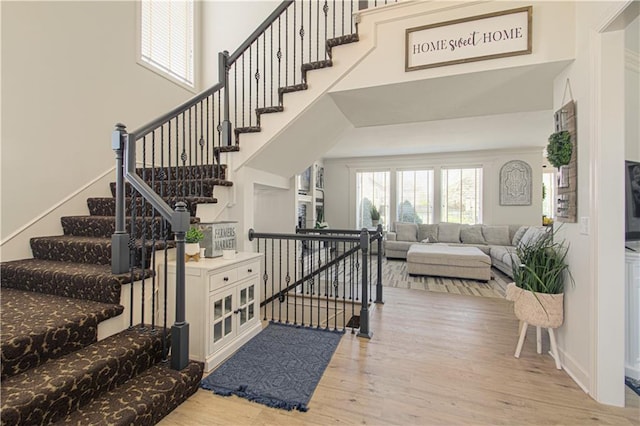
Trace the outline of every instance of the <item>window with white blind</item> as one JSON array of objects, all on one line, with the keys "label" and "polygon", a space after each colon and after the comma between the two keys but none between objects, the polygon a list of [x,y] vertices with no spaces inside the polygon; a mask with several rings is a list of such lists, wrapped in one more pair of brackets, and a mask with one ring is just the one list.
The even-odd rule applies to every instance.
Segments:
[{"label": "window with white blind", "polygon": [[372,227],[371,211],[371,207],[375,206],[380,213],[380,223],[384,224],[388,223],[390,208],[389,202],[390,196],[390,171],[373,171],[371,172],[360,172],[356,173],[356,225],[357,229]]},{"label": "window with white blind", "polygon": [[471,224],[482,223],[482,168],[462,168],[458,169],[442,169],[441,175],[442,221],[466,224]]},{"label": "window with white blind", "polygon": [[410,171],[398,171],[396,174],[396,180],[397,190],[396,194],[397,206],[396,213],[397,221],[406,222],[410,222],[419,224],[426,223],[433,223],[434,219],[434,170],[412,170]]},{"label": "window with white blind", "polygon": [[139,9],[140,28],[139,47],[139,58],[142,64],[158,71],[172,80],[191,88],[195,88],[194,65],[194,10],[195,4],[194,0],[141,0]]}]

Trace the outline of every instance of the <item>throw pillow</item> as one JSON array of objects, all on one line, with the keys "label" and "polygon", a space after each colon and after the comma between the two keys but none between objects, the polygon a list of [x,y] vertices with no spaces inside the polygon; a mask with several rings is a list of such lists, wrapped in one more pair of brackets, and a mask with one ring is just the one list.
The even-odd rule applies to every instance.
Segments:
[{"label": "throw pillow", "polygon": [[492,245],[506,246],[511,245],[511,241],[509,237],[509,229],[507,225],[502,226],[494,225],[483,225],[482,232],[487,244]]},{"label": "throw pillow", "polygon": [[460,243],[460,224],[452,223],[440,223],[438,226],[438,241],[442,243]]},{"label": "throw pillow", "polygon": [[515,233],[511,244],[516,247],[529,227],[527,226],[521,226]]},{"label": "throw pillow", "polygon": [[529,246],[533,244],[547,232],[546,228],[534,226],[530,226],[520,240],[519,245]]},{"label": "throw pillow", "polygon": [[438,242],[438,224],[419,224],[418,227],[418,240],[422,242],[429,242],[433,243]]},{"label": "throw pillow", "polygon": [[478,244],[483,245],[487,243],[482,233],[482,225],[468,225],[461,227],[460,233],[460,238],[462,243],[469,244]]},{"label": "throw pillow", "polygon": [[397,241],[405,241],[416,242],[418,241],[417,236],[417,225],[413,223],[405,223],[397,222],[396,227]]}]

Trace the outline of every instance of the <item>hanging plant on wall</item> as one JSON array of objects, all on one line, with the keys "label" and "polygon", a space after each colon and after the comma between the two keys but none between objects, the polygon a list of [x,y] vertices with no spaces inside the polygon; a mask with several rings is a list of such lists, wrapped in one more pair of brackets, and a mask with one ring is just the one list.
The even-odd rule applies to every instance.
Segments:
[{"label": "hanging plant on wall", "polygon": [[560,131],[551,134],[548,140],[549,142],[547,146],[547,158],[552,165],[557,168],[569,164],[571,158],[573,147],[571,140],[571,134],[567,131]]}]

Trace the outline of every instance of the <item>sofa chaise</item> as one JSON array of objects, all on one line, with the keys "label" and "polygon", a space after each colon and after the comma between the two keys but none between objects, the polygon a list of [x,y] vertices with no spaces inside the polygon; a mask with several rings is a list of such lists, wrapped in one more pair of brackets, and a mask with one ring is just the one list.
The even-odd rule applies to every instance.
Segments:
[{"label": "sofa chaise", "polygon": [[384,245],[386,258],[392,258],[407,259],[407,253],[413,244],[445,244],[451,246],[469,246],[476,247],[491,258],[491,265],[511,277],[513,277],[512,266],[512,259],[515,255],[516,247],[520,244],[529,244],[549,230],[542,226],[516,225],[466,225],[453,223],[423,224],[396,222],[391,231],[386,233]]}]

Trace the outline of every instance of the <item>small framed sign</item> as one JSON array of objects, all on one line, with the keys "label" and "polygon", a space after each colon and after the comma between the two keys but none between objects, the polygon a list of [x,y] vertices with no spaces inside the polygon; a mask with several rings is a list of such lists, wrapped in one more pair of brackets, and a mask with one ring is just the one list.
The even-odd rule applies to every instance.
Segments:
[{"label": "small framed sign", "polygon": [[448,65],[519,55],[530,54],[532,50],[532,6],[514,9],[407,29],[406,38],[405,72]]}]

